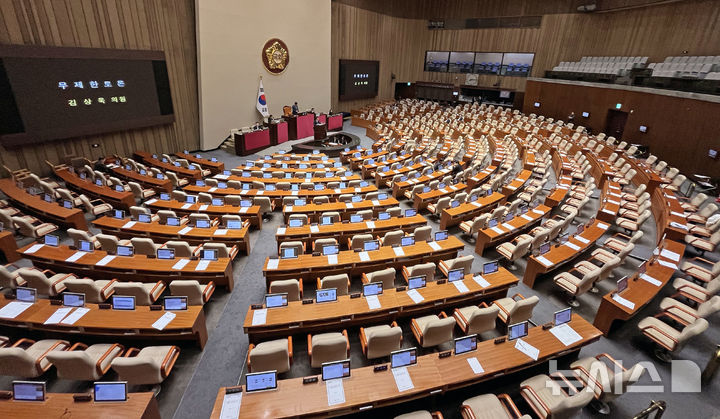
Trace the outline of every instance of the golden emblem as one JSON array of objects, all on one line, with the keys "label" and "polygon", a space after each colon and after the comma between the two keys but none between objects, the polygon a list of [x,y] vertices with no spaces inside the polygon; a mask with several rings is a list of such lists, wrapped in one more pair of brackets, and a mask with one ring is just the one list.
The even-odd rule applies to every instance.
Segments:
[{"label": "golden emblem", "polygon": [[262,60],[267,70],[272,73],[279,74],[285,70],[289,62],[289,52],[287,47],[282,40],[275,38],[266,42],[266,43],[263,49]]}]

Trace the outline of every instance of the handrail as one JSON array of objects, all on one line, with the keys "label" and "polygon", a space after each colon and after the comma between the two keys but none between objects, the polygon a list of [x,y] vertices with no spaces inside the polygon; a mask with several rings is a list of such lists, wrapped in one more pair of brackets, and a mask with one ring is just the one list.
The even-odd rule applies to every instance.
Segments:
[{"label": "handrail", "polygon": [[652,400],[650,406],[637,414],[632,419],[645,419],[650,418],[651,413],[656,413],[653,419],[660,419],[666,409],[667,405],[666,401],[656,401]]}]

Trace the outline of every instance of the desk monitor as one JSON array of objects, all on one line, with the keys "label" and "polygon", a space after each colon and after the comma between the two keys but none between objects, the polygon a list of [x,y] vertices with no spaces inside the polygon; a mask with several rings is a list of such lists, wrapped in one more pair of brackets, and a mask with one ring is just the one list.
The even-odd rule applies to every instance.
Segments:
[{"label": "desk monitor", "polygon": [[118,245],[116,249],[116,252],[117,256],[123,256],[130,257],[134,255],[134,246]]},{"label": "desk monitor", "polygon": [[325,185],[321,184],[315,184],[314,186],[314,190],[316,191],[323,190],[325,189]]},{"label": "desk monitor", "polygon": [[186,198],[186,203],[195,204],[197,201],[197,197],[193,195],[187,195]]},{"label": "desk monitor", "polygon": [[375,163],[375,160],[371,158],[372,159],[367,159],[365,163],[367,165],[371,165]]},{"label": "desk monitor", "polygon": [[628,278],[629,277],[625,276],[624,277],[618,280],[617,283],[617,289],[616,293],[619,294],[623,292],[628,286]]},{"label": "desk monitor", "polygon": [[523,322],[517,323],[509,326],[508,331],[508,340],[513,340],[527,336],[529,327],[528,320]]},{"label": "desk monitor", "polygon": [[306,205],[306,200],[304,199],[295,199],[293,203],[294,206],[302,206]]},{"label": "desk monitor", "polygon": [[[87,177],[86,173],[80,173],[80,179],[81,179],[85,180]],[[131,169],[126,169],[129,170]]]},{"label": "desk monitor", "polygon": [[[217,158],[213,157],[210,158],[211,162],[216,163],[214,162],[218,162]],[[198,158],[200,158],[199,155]]]},{"label": "desk monitor", "polygon": [[142,213],[140,214],[138,214],[138,222],[145,223],[151,223],[151,216],[150,214]]},{"label": "desk monitor", "polygon": [[316,292],[316,302],[319,303],[329,302],[333,302],[337,300],[337,288],[328,288],[326,289],[318,289]]},{"label": "desk monitor", "polygon": [[289,248],[285,248],[281,249],[280,259],[286,259],[297,258],[298,256],[298,249],[295,247],[287,247]]},{"label": "desk monitor", "polygon": [[177,217],[167,217],[166,220],[166,224],[169,226],[180,226],[180,219]]},{"label": "desk monitor", "polygon": [[164,175],[162,173],[158,173],[156,176],[157,179],[162,180],[164,179]]},{"label": "desk monitor", "polygon": [[147,175],[147,171],[144,169],[140,169],[139,173],[142,175]]},{"label": "desk monitor", "polygon": [[210,228],[211,226],[211,221],[206,219],[197,219],[195,222],[195,227],[198,228]]},{"label": "desk monitor", "polygon": [[353,195],[351,198],[351,202],[354,203],[360,202],[362,201],[362,197],[358,195]]},{"label": "desk monitor", "polygon": [[383,293],[383,283],[381,282],[370,282],[372,283],[364,284],[363,286],[362,293],[363,291],[363,296],[367,297],[368,296],[379,295]]},{"label": "desk monitor", "polygon": [[304,220],[302,219],[290,219],[289,222],[289,227],[302,227],[304,224]]},{"label": "desk monitor", "polygon": [[218,250],[216,249],[202,249],[200,257],[201,260],[217,261],[218,259]]},{"label": "desk monitor", "polygon": [[223,182],[218,182],[218,188],[221,189],[227,189],[227,183]]},{"label": "desk monitor", "polygon": [[160,200],[169,201],[171,199],[170,194],[166,193],[160,193]]},{"label": "desk monitor", "polygon": [[254,161],[248,160],[246,160],[246,167],[253,167],[254,165]]},{"label": "desk monitor", "polygon": [[542,255],[546,254],[550,250],[551,244],[550,242],[546,242],[541,245],[539,249],[539,254]]},{"label": "desk monitor", "polygon": [[59,244],[59,237],[55,235],[49,234],[48,234],[44,236],[44,244],[50,246],[57,247]]},{"label": "desk monitor", "polygon": [[223,170],[223,175],[228,176],[230,176],[232,172],[229,170]]},{"label": "desk monitor", "polygon": [[196,180],[196,186],[202,187],[205,186],[205,182],[202,180]]},{"label": "desk monitor", "polygon": [[386,193],[379,193],[377,199],[380,200],[384,200],[388,199],[388,194]]},{"label": "desk monitor", "polygon": [[522,215],[528,212],[529,208],[529,206],[527,205],[521,205],[519,208],[519,214]]},{"label": "desk monitor", "polygon": [[45,401],[46,386],[46,382],[20,381],[12,381],[13,393],[13,400],[20,401]]},{"label": "desk monitor", "polygon": [[427,193],[431,191],[431,188],[427,186],[425,186],[424,188],[423,186],[422,193]]},{"label": "desk monitor", "polygon": [[498,220],[495,218],[493,218],[488,221],[488,228],[492,228],[497,226],[498,224]]},{"label": "desk monitor", "polygon": [[240,220],[228,220],[226,224],[226,227],[229,229],[241,229],[242,227],[242,221]]},{"label": "desk monitor", "polygon": [[459,269],[455,269],[448,271],[448,282],[452,282],[464,279],[464,268],[457,268]]},{"label": "desk monitor", "polygon": [[489,262],[483,264],[483,268],[482,273],[484,275],[491,274],[497,272],[499,269],[499,263],[497,260]]},{"label": "desk monitor", "polygon": [[103,186],[103,182],[102,179],[99,178],[95,180],[95,184],[98,186]]},{"label": "desk monitor", "polygon": [[78,245],[79,243],[79,247],[78,250],[86,252],[91,252],[94,250],[94,246],[91,242],[84,240],[79,240]]},{"label": "desk monitor", "polygon": [[62,295],[63,301],[63,305],[69,307],[83,307],[85,303],[85,293],[80,293],[64,292]]},{"label": "desk monitor", "polygon": [[359,185],[362,188],[368,187],[369,185],[370,184],[366,181],[361,181]]},{"label": "desk monitor", "polygon": [[94,382],[94,389],[93,394],[95,402],[116,402],[127,401],[127,381],[117,381],[115,382]]},{"label": "desk monitor", "polygon": [[408,278],[408,289],[413,289],[424,288],[426,285],[426,276],[424,275],[419,275],[421,276],[416,276]]},{"label": "desk monitor", "polygon": [[473,334],[467,336],[454,339],[454,349],[455,355],[458,355],[469,352],[477,350],[477,334]]},{"label": "desk monitor", "polygon": [[111,303],[112,303],[112,309],[117,310],[135,310],[135,296],[123,296],[113,295]]},{"label": "desk monitor", "polygon": [[339,246],[337,245],[326,245],[322,247],[322,254],[325,256],[333,255],[337,255],[339,252]]},{"label": "desk monitor", "polygon": [[440,241],[448,239],[448,234],[447,230],[441,230],[443,231],[439,231],[435,232],[434,237],[435,241]]},{"label": "desk monitor", "polygon": [[358,223],[363,221],[364,220],[362,215],[354,214],[353,213],[350,217],[350,222],[353,223]]},{"label": "desk monitor", "polygon": [[307,164],[300,164],[298,165],[299,169],[306,169],[308,168]]},{"label": "desk monitor", "polygon": [[276,189],[276,185],[270,183],[265,185],[265,190],[268,191],[275,191]]},{"label": "desk monitor", "polygon": [[124,210],[113,209],[113,218],[118,219],[124,219],[125,215],[125,214]]},{"label": "desk monitor", "polygon": [[456,208],[460,206],[460,201],[456,200],[453,200],[450,205],[450,208]]},{"label": "desk monitor", "polygon": [[379,213],[378,214],[378,220],[382,221],[383,220],[387,220],[391,218],[390,214],[387,212],[381,212]]},{"label": "desk monitor", "polygon": [[[291,179],[293,176],[293,174],[291,173],[285,173],[284,178],[287,179]],[[286,168],[288,166],[285,164],[283,164],[284,167],[282,168]]]},{"label": "desk monitor", "polygon": [[284,307],[288,305],[288,293],[275,293],[271,294],[265,294],[265,308],[271,308]]},{"label": "desk monitor", "polygon": [[251,177],[251,172],[249,171],[242,171],[241,176],[244,177]]},{"label": "desk monitor", "polygon": [[492,195],[495,192],[491,189],[488,189],[486,192],[486,196],[488,196],[488,197]]},{"label": "desk monitor", "polygon": [[412,217],[416,215],[417,213],[417,212],[414,208],[410,208],[405,210],[404,215],[406,217]]},{"label": "desk monitor", "polygon": [[570,322],[572,315],[572,309],[573,308],[569,307],[555,312],[553,316],[553,325],[558,326]]},{"label": "desk monitor", "polygon": [[345,171],[344,174],[344,176],[349,177],[353,175],[352,171]]},{"label": "desk monitor", "polygon": [[511,212],[509,212],[509,213],[505,215],[504,221],[507,222],[511,221],[514,217],[514,214]]},{"label": "desk monitor", "polygon": [[322,216],[320,219],[320,225],[329,225],[333,224],[333,217],[331,216]]},{"label": "desk monitor", "polygon": [[413,347],[414,348],[405,349],[391,352],[391,368],[395,368],[404,367],[417,364],[417,349]]},{"label": "desk monitor", "polygon": [[23,287],[16,287],[16,299],[17,301],[34,303],[36,301],[37,291],[35,288]]},{"label": "desk monitor", "polygon": [[188,304],[187,296],[168,296],[163,298],[163,304],[164,310],[168,311],[181,310],[187,310]]},{"label": "desk monitor", "polygon": [[224,204],[224,202],[222,198],[212,198],[211,204],[214,206],[223,206]]},{"label": "desk monitor", "polygon": [[367,252],[368,251],[374,251],[379,249],[380,245],[378,240],[368,240],[363,243],[363,250]]},{"label": "desk monitor", "polygon": [[264,172],[262,178],[264,179],[268,179],[272,177],[272,174],[270,173]]},{"label": "desk monitor", "polygon": [[271,166],[271,164],[269,163],[263,163],[262,168],[270,168]]},{"label": "desk monitor", "polygon": [[337,361],[331,362],[327,362],[322,364],[322,380],[325,381],[335,379],[340,379],[350,377],[350,360],[348,359],[346,360]]},{"label": "desk monitor", "polygon": [[43,196],[44,201],[50,203],[54,201],[53,196],[52,198],[49,194],[45,193]]},{"label": "desk monitor", "polygon": [[63,200],[62,203],[63,207],[67,209],[72,209],[73,207],[73,203],[71,201],[67,200]]},{"label": "desk monitor", "polygon": [[157,259],[174,259],[175,257],[175,250],[171,248],[159,248],[161,249],[157,249]]},{"label": "desk monitor", "polygon": [[401,239],[401,245],[402,247],[411,246],[415,244],[415,239],[414,235],[409,235],[411,236],[403,236]]},{"label": "desk monitor", "polygon": [[297,184],[291,184],[291,191],[299,191],[299,185]]},{"label": "desk monitor", "polygon": [[347,187],[347,183],[345,182],[340,182],[339,187],[339,189],[346,189]]}]

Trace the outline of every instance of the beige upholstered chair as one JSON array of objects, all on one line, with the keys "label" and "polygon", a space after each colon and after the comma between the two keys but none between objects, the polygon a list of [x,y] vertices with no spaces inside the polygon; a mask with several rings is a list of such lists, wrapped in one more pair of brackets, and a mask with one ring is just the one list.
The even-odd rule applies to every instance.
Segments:
[{"label": "beige upholstered chair", "polygon": [[[56,274],[50,270],[42,271],[32,268],[21,268],[17,270],[19,277],[26,281],[25,287],[36,288],[38,295],[55,296],[64,291],[66,287],[64,281],[71,278],[77,278],[72,274]],[[50,278],[45,274],[50,273]]]},{"label": "beige upholstered chair", "polygon": [[453,315],[457,324],[465,334],[479,334],[494,329],[496,324],[496,319],[500,308],[494,305],[489,307],[484,303],[479,306],[468,306],[455,309]]},{"label": "beige upholstered chair", "polygon": [[[0,288],[7,288],[14,289],[20,286],[25,285],[26,281],[20,277],[18,272],[19,268],[11,263],[7,265],[0,265]],[[9,271],[8,267],[12,267],[15,269],[13,271]]]},{"label": "beige upholstered chair", "polygon": [[155,256],[157,251],[162,245],[155,244],[151,239],[147,238],[143,238],[133,237],[130,241],[134,249],[134,253],[137,254],[149,256]]},{"label": "beige upholstered chair", "polygon": [[572,418],[584,407],[590,403],[594,397],[594,392],[587,388],[580,390],[570,397],[563,387],[550,377],[546,375],[542,374],[526,380],[521,383],[521,395],[539,418]]},{"label": "beige upholstered chair", "polygon": [[64,351],[70,346],[68,342],[63,340],[50,339],[35,341],[26,338],[22,338],[12,345],[0,348],[0,375],[28,378],[38,377],[47,371],[53,365],[47,358],[47,354],[53,351]]},{"label": "beige upholstered chair", "polygon": [[708,282],[717,277],[720,276],[720,261],[714,263],[706,259],[696,257],[681,263],[680,266],[680,270],[691,277],[703,282]]},{"label": "beige upholstered chair", "polygon": [[684,240],[688,244],[699,250],[703,254],[706,252],[714,252],[717,248],[720,241],[720,231],[716,231],[707,239],[690,235],[686,235]]},{"label": "beige upholstered chair", "polygon": [[506,394],[501,394],[497,396],[493,394],[485,394],[467,399],[462,403],[460,411],[462,419],[475,419],[479,418],[496,419],[531,419],[530,415],[522,415],[510,397]]},{"label": "beige upholstered chair", "polygon": [[115,289],[115,295],[124,296],[134,296],[136,305],[141,306],[145,306],[152,305],[159,297],[165,289],[166,287],[163,281],[159,281],[156,283],[128,282],[117,282],[114,287]]},{"label": "beige upholstered chair", "polygon": [[301,220],[303,225],[307,225],[308,223],[308,216],[304,214],[291,214],[288,218],[288,220]]},{"label": "beige upholstered chair", "polygon": [[394,231],[390,231],[386,233],[383,237],[377,236],[382,246],[391,246],[400,245],[402,237],[406,234],[401,230],[396,230]]},{"label": "beige upholstered chair", "polygon": [[472,264],[474,260],[474,255],[466,255],[464,256],[459,256],[453,259],[446,260],[442,260],[438,263],[438,267],[441,272],[447,277],[449,271],[462,268],[465,275],[469,274],[472,268]]},{"label": "beige upholstered chair", "polygon": [[97,217],[99,215],[112,210],[113,206],[99,199],[93,200],[91,201],[88,197],[84,195],[80,195],[79,198],[81,200],[82,204],[86,211]]},{"label": "beige upholstered chair", "polygon": [[432,203],[427,206],[427,208],[433,216],[440,217],[442,211],[450,206],[451,198],[449,197],[444,197],[439,199],[436,203]]},{"label": "beige upholstered chair", "polygon": [[415,411],[399,415],[394,417],[394,419],[443,419],[443,415],[439,411],[431,412],[424,410]]},{"label": "beige upholstered chair", "polygon": [[453,332],[455,321],[454,317],[449,317],[443,312],[438,315],[429,315],[412,319],[411,324],[412,332],[420,346],[426,348],[436,346],[451,341],[453,337]]},{"label": "beige upholstered chair", "polygon": [[[600,276],[601,269],[596,269],[581,273],[575,268],[574,268],[569,271],[562,272],[554,277],[554,284],[569,294],[568,304],[573,307],[578,307],[577,296],[584,294],[592,289]],[[573,275],[573,272],[578,272],[580,277]]]},{"label": "beige upholstered chair", "polygon": [[83,293],[85,296],[85,301],[89,303],[101,303],[107,300],[115,291],[114,286],[117,282],[117,279],[109,280],[95,280],[87,278],[69,278],[62,282],[68,292]]},{"label": "beige upholstered chair", "polygon": [[389,356],[391,352],[399,350],[402,342],[402,330],[395,321],[390,325],[382,325],[370,327],[360,327],[359,338],[363,353],[368,359],[374,359]]},{"label": "beige upholstered chair", "polygon": [[[628,236],[621,233],[617,233],[612,236],[606,240],[601,246],[606,247],[616,252],[620,252],[628,243],[636,243],[643,235],[643,231],[637,230],[632,236]],[[626,240],[622,240],[622,238]]]},{"label": "beige upholstered chair", "polygon": [[701,334],[709,327],[709,323],[704,318],[698,318],[688,325],[684,326],[682,330],[678,330],[663,321],[657,317],[647,317],[640,321],[638,325],[639,331],[658,345],[654,355],[661,361],[669,362],[672,358],[671,354],[679,352],[688,342],[693,337]]},{"label": "beige upholstered chair", "polygon": [[146,214],[151,215],[151,221],[156,222],[158,222],[160,219],[159,215],[154,215],[148,208],[136,206],[131,206],[130,209],[130,213],[133,220],[138,220],[139,215],[142,214]]},{"label": "beige upholstered chair", "polygon": [[391,289],[395,287],[395,283],[396,271],[394,267],[390,267],[385,269],[377,271],[362,274],[362,283],[365,284],[373,282],[383,282],[383,289]]},{"label": "beige upholstered chair", "polygon": [[26,217],[17,217],[13,216],[11,219],[20,234],[24,236],[37,239],[42,237],[59,229],[56,225],[49,223],[32,224]]},{"label": "beige upholstered chair", "polygon": [[302,299],[303,293],[303,282],[296,279],[289,279],[285,280],[277,280],[270,282],[269,293],[288,293],[288,301],[298,301]]},{"label": "beige upholstered chair", "polygon": [[[639,364],[635,364],[630,369],[626,368],[605,352],[594,357],[583,358],[572,363],[571,367],[576,375],[586,387],[591,389],[595,394],[595,400],[589,405],[604,414],[610,414],[610,409],[607,403],[612,401],[626,392],[628,387],[637,382],[645,372],[645,368]],[[602,361],[603,358],[612,363],[612,368]]]},{"label": "beige upholstered chair", "polygon": [[[538,296],[533,296],[526,298],[519,293],[512,296],[512,297],[500,298],[492,303],[499,308],[498,314],[501,321],[508,325],[513,324],[531,319],[533,310],[539,301]],[[520,300],[516,300],[519,296]]]},{"label": "beige upholstered chair", "polygon": [[373,234],[358,234],[352,236],[348,241],[348,247],[350,250],[357,249],[362,249],[366,241],[370,241],[374,240]]},{"label": "beige upholstered chair", "polygon": [[175,346],[151,346],[140,349],[131,348],[121,357],[115,358],[111,364],[112,369],[117,372],[120,380],[127,381],[131,385],[153,385],[162,383],[169,375],[179,355],[180,351],[179,347]]},{"label": "beige upholstered chair", "polygon": [[347,295],[349,291],[350,283],[348,274],[338,274],[334,275],[329,275],[322,278],[317,277],[317,289],[337,288],[337,296],[343,295]]},{"label": "beige upholstered chair", "polygon": [[319,368],[323,363],[349,359],[350,347],[347,332],[345,329],[340,333],[334,332],[313,335],[307,334],[308,354],[312,368]]},{"label": "beige upholstered chair", "polygon": [[515,261],[525,256],[529,252],[534,239],[533,237],[523,233],[511,242],[505,242],[495,248],[499,254],[510,262],[508,269],[513,270],[518,270],[517,265],[515,265]]},{"label": "beige upholstered chair", "polygon": [[96,249],[100,248],[101,244],[96,238],[92,236],[86,231],[76,229],[72,228],[68,228],[67,230],[68,236],[73,240],[73,244],[76,248],[80,248],[79,242],[82,240],[85,241],[90,242],[94,247]]},{"label": "beige upholstered chair", "polygon": [[188,299],[188,305],[203,305],[208,302],[215,289],[215,285],[213,281],[211,281],[206,284],[201,284],[196,280],[172,280],[169,286],[171,294],[175,296],[186,296]]},{"label": "beige upholstered chair", "polygon": [[56,367],[58,378],[63,379],[85,381],[93,381],[98,380],[105,375],[110,368],[112,361],[123,353],[124,347],[118,344],[95,344],[90,346],[80,343],[76,343],[69,350],[63,351],[52,351],[47,354],[47,359]]},{"label": "beige upholstered chair", "polygon": [[176,200],[180,202],[185,202],[187,197],[187,194],[183,191],[178,190],[174,190],[171,192],[171,196],[173,200]]},{"label": "beige upholstered chair", "polygon": [[292,345],[292,337],[290,337],[256,344],[250,344],[248,351],[248,372],[258,372],[275,370],[279,373],[283,373],[289,371],[293,356]]},{"label": "beige upholstered chair", "polygon": [[195,252],[196,254],[201,250],[217,250],[217,254],[218,258],[228,258],[233,259],[237,256],[238,252],[237,244],[229,248],[227,246],[225,243],[205,243],[197,247]]},{"label": "beige upholstered chair", "polygon": [[402,271],[403,278],[407,282],[410,277],[425,275],[426,282],[430,282],[434,280],[436,267],[434,263],[429,262],[427,263],[419,264],[407,267],[408,266],[403,266]]}]

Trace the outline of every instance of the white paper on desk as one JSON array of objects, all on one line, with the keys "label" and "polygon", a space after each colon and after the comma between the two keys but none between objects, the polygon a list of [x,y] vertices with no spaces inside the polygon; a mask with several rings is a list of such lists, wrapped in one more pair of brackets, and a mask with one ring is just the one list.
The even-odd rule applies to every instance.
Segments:
[{"label": "white paper on desk", "polygon": [[659,259],[658,258],[658,263],[663,266],[674,269],[674,270],[678,270],[678,266],[676,264]]},{"label": "white paper on desk", "polygon": [[208,192],[211,193],[216,191],[217,189],[217,187],[212,187],[208,189]]},{"label": "white paper on desk", "polygon": [[480,286],[484,288],[490,286],[491,284],[481,275],[475,275],[474,277],[473,275],[473,280]]},{"label": "white paper on desk", "polygon": [[609,200],[608,198],[607,202],[615,205],[620,205],[620,202],[612,200]]},{"label": "white paper on desk", "polygon": [[188,259],[179,259],[172,267],[172,269],[177,270],[181,270],[188,264],[190,260]]},{"label": "white paper on desk", "polygon": [[415,289],[414,289],[407,291],[407,295],[412,299],[415,304],[419,303],[423,301],[424,301],[424,297]]},{"label": "white paper on desk", "polygon": [[44,246],[44,244],[35,244],[29,248],[25,251],[23,253],[27,254],[31,254],[36,252],[38,250]]},{"label": "white paper on desk", "polygon": [[533,209],[532,211],[537,214],[542,215],[544,214],[544,212],[540,210],[536,209]]},{"label": "white paper on desk", "polygon": [[607,209],[602,209],[602,212],[613,215],[616,214],[612,211]]},{"label": "white paper on desk", "polygon": [[310,232],[313,233],[318,233],[319,231],[319,227],[315,225],[311,225],[310,228]]},{"label": "white paper on desk", "polygon": [[375,225],[374,221],[367,221],[366,224],[367,228],[370,229],[374,229],[375,227]]},{"label": "white paper on desk", "polygon": [[681,255],[672,251],[665,249],[663,249],[659,255],[675,261],[679,261]]},{"label": "white paper on desk", "polygon": [[364,262],[370,261],[370,258],[368,252],[364,251],[358,253],[361,261]]},{"label": "white paper on desk", "polygon": [[399,367],[397,368],[392,368],[392,374],[393,374],[398,391],[401,392],[415,388],[408,371],[407,367]]},{"label": "white paper on desk", "polygon": [[370,310],[379,309],[381,308],[381,304],[377,295],[370,295],[372,296],[367,296],[366,299],[368,306]]},{"label": "white paper on desk", "polygon": [[600,228],[604,230],[607,230],[609,226],[606,224],[602,223],[598,223],[598,228]]},{"label": "white paper on desk", "polygon": [[279,263],[279,259],[269,259],[267,265],[267,269],[269,270],[273,270],[278,268]]},{"label": "white paper on desk", "polygon": [[626,307],[632,310],[634,309],[635,305],[634,303],[624,298],[617,294],[613,294],[613,300]]},{"label": "white paper on desk", "polygon": [[345,397],[343,383],[343,379],[334,379],[326,381],[326,390],[327,394],[328,406],[331,406],[339,404],[345,403]]},{"label": "white paper on desk", "polygon": [[82,308],[78,308],[60,322],[62,324],[68,325],[72,325],[74,324],[82,317],[88,312],[91,310],[88,308],[80,307]]},{"label": "white paper on desk", "polygon": [[554,264],[543,256],[537,256],[536,259],[542,264],[547,267],[551,266]]},{"label": "white paper on desk", "polygon": [[187,209],[191,207],[193,205],[189,203],[184,203],[186,204],[183,204],[181,208],[183,209]]},{"label": "white paper on desk", "polygon": [[108,264],[110,262],[115,259],[116,256],[114,255],[107,255],[104,257],[94,265],[99,266],[104,266]]},{"label": "white paper on desk", "polygon": [[533,221],[534,219],[526,214],[523,214],[521,217],[528,221]]},{"label": "white paper on desk", "polygon": [[199,207],[199,211],[206,211],[208,209],[209,205],[205,204]]},{"label": "white paper on desk", "polygon": [[662,282],[646,274],[643,274],[639,277],[642,279],[656,286],[661,286],[662,284]]},{"label": "white paper on desk", "polygon": [[200,260],[195,269],[195,271],[205,271],[207,268],[210,262],[209,260]]},{"label": "white paper on desk", "polygon": [[683,217],[683,219],[686,215],[684,213],[680,213],[673,211],[671,211],[671,214],[679,217]]},{"label": "white paper on desk", "polygon": [[565,323],[561,325],[551,328],[550,331],[564,346],[568,346],[572,344],[581,340],[582,338],[569,324]]},{"label": "white paper on desk", "polygon": [[685,230],[689,230],[689,227],[685,224],[678,223],[673,221],[671,221],[670,224],[671,227],[679,228]]},{"label": "white paper on desk", "polygon": [[243,392],[236,392],[238,393],[225,394],[223,398],[222,408],[220,414],[220,419],[237,419],[239,418]]},{"label": "white paper on desk", "polygon": [[474,202],[471,202],[471,205],[475,206],[479,208],[482,207],[482,204],[476,201],[472,201]]},{"label": "white paper on desk", "polygon": [[471,357],[473,358],[467,358],[467,361],[475,374],[480,374],[484,372],[484,370],[481,365],[479,361],[476,357]]},{"label": "white paper on desk", "polygon": [[327,256],[328,260],[328,264],[330,265],[333,265],[338,263],[338,256],[336,255],[329,255]]},{"label": "white paper on desk", "polygon": [[429,242],[428,245],[435,251],[440,251],[442,248],[437,242],[433,241],[431,242]]},{"label": "white paper on desk", "polygon": [[180,235],[183,235],[188,233],[194,228],[187,226],[178,231],[179,236]]},{"label": "white paper on desk", "polygon": [[447,193],[447,190],[443,188],[443,189],[438,190],[443,193]]},{"label": "white paper on desk", "polygon": [[570,242],[565,242],[564,245],[576,251],[580,250],[581,247],[576,245],[575,244]]},{"label": "white paper on desk", "polygon": [[513,226],[507,223],[505,223],[501,224],[501,226],[509,231],[511,231],[515,228]]},{"label": "white paper on desk", "polygon": [[155,322],[152,325],[152,327],[158,330],[163,330],[176,316],[176,314],[171,312],[166,312]]},{"label": "white paper on desk", "polygon": [[375,199],[370,202],[372,202],[374,206],[380,206],[381,204],[379,200]]},{"label": "white paper on desk", "polygon": [[252,325],[255,326],[259,325],[263,325],[266,323],[267,313],[268,309],[259,309],[253,311]]},{"label": "white paper on desk", "polygon": [[157,199],[153,199],[155,198],[145,201],[145,204],[150,205],[155,203],[156,201],[157,203]]},{"label": "white paper on desk", "polygon": [[44,323],[45,324],[57,324],[67,316],[73,309],[73,307],[63,307],[56,310]]},{"label": "white paper on desk", "polygon": [[264,192],[266,191],[262,190],[258,190],[256,193],[256,195],[261,196],[259,195],[264,195]]},{"label": "white paper on desk", "polygon": [[351,202],[347,202],[346,204],[346,208],[350,208],[349,209],[353,208],[353,203]]},{"label": "white paper on desk", "polygon": [[456,280],[458,281],[453,281],[452,283],[461,294],[469,292],[469,288],[467,286],[463,281],[464,280]]},{"label": "white paper on desk", "polygon": [[335,193],[338,194],[342,193],[342,189],[338,188],[336,190],[335,188]]},{"label": "white paper on desk", "polygon": [[402,247],[393,247],[393,250],[396,256],[399,257],[400,257],[405,255],[404,250]]},{"label": "white paper on desk", "polygon": [[126,229],[131,228],[138,222],[134,221],[130,221],[126,223],[120,228]]},{"label": "white paper on desk", "polygon": [[590,240],[580,236],[574,236],[574,240],[575,239],[584,243],[584,244],[588,244],[590,241]]},{"label": "white paper on desk", "polygon": [[0,309],[0,318],[14,319],[28,308],[33,305],[33,303],[16,301],[10,301],[7,305]]},{"label": "white paper on desk", "polygon": [[286,227],[280,227],[278,228],[277,229],[277,235],[281,235],[285,234],[286,230]]},{"label": "white paper on desk", "polygon": [[247,213],[247,212],[249,208],[250,207],[241,207],[239,211],[238,209],[238,213],[245,214],[243,213]]},{"label": "white paper on desk", "polygon": [[539,354],[539,349],[531,345],[524,341],[520,337],[516,341],[515,348],[517,349],[531,358],[537,361]]},{"label": "white paper on desk", "polygon": [[354,190],[354,192],[359,193],[362,191],[362,188],[359,187],[355,187]]},{"label": "white paper on desk", "polygon": [[76,252],[65,260],[67,262],[75,262],[88,252],[78,251]]}]

